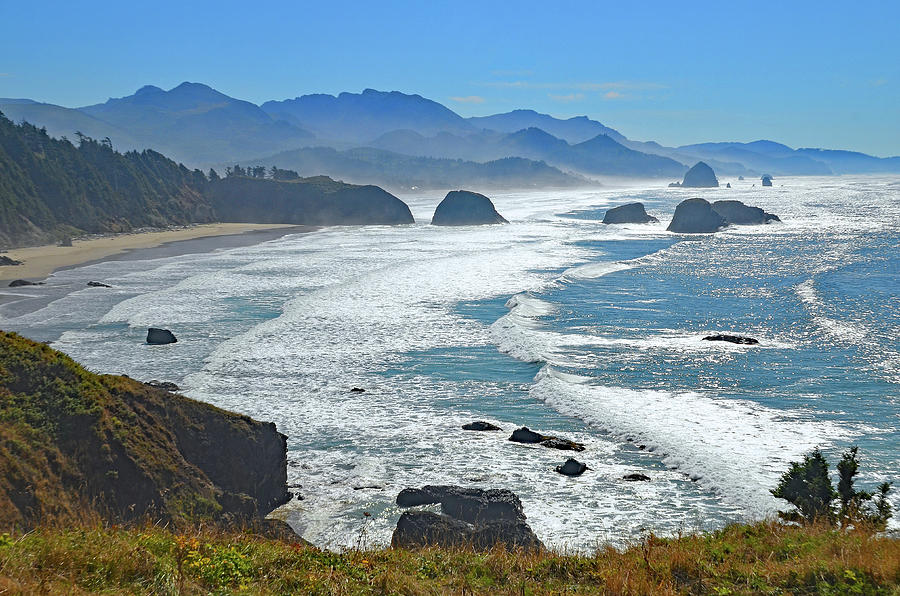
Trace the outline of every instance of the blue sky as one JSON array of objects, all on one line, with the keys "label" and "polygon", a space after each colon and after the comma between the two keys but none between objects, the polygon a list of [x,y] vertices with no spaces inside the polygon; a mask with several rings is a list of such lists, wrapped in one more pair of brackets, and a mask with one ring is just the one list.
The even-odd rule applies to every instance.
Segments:
[{"label": "blue sky", "polygon": [[0,97],[25,97],[68,106],[86,105],[129,94],[147,83],[170,88],[183,81],[204,82],[232,96],[256,102],[318,92],[360,91],[366,87],[422,94],[468,117],[527,107],[559,116],[588,115],[635,139],[676,145],[703,141],[773,139],[790,145],[853,149],[884,156],[900,154],[900,2],[789,2],[507,2],[268,2],[31,2],[4,0],[0,18]]}]

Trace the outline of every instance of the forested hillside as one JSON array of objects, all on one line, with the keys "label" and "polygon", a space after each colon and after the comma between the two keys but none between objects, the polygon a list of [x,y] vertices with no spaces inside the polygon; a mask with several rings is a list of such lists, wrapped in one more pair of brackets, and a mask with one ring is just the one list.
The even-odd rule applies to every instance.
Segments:
[{"label": "forested hillside", "polygon": [[74,144],[68,140],[51,138],[45,130],[26,123],[17,125],[0,114],[0,247],[56,241],[73,234],[115,232],[145,226],[162,226],[213,221],[215,213],[203,195],[207,182],[205,175],[197,170],[192,171],[154,151],[117,153],[108,141],[100,141],[81,136]]}]

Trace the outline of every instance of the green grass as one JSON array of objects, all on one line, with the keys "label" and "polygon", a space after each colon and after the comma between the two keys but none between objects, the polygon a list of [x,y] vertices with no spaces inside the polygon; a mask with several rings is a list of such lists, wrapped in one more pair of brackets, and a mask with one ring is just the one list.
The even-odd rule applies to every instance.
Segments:
[{"label": "green grass", "polygon": [[511,553],[498,549],[487,553],[432,548],[415,551],[386,549],[334,553],[246,534],[199,530],[185,534],[158,527],[43,527],[26,534],[0,537],[0,593],[217,594],[233,593],[350,595],[355,594],[724,594],[900,594],[900,540],[864,531],[841,531],[821,526],[787,527],[773,521],[748,525],[735,525],[716,532],[669,539],[650,536],[626,549],[602,548],[589,557],[552,553]]}]

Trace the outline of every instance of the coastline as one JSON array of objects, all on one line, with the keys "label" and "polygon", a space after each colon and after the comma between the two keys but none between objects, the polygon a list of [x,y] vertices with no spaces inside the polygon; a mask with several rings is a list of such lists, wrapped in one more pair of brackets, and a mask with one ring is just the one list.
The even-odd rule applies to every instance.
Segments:
[{"label": "coastline", "polygon": [[5,285],[10,281],[17,279],[36,281],[44,280],[54,272],[119,257],[132,251],[157,248],[169,244],[205,238],[232,236],[239,236],[253,232],[284,230],[284,234],[310,227],[291,224],[216,223],[198,225],[175,229],[129,233],[74,241],[71,247],[49,245],[11,249],[3,254],[12,259],[22,261],[22,264],[0,266],[0,284]]}]

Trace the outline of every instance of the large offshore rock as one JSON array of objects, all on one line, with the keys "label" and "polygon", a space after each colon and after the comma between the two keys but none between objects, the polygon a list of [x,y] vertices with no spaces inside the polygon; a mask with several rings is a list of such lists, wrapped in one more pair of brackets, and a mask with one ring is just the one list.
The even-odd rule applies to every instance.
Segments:
[{"label": "large offshore rock", "polygon": [[704,162],[700,161],[687,171],[681,184],[681,187],[694,188],[711,188],[718,187],[719,183],[712,168]]},{"label": "large offshore rock", "polygon": [[173,333],[166,329],[154,328],[150,327],[148,330],[146,341],[148,344],[155,345],[163,345],[177,342],[177,339]]},{"label": "large offshore rock", "polygon": [[432,225],[449,226],[478,225],[508,223],[497,211],[489,198],[478,193],[462,190],[450,191],[437,207],[432,218]]},{"label": "large offshore rock", "polygon": [[658,219],[646,213],[644,205],[640,202],[623,205],[610,209],[606,212],[602,223],[607,224],[648,223],[658,222]]},{"label": "large offshore rock", "polygon": [[678,233],[714,233],[727,225],[727,220],[714,210],[709,202],[701,198],[692,198],[681,202],[677,207],[667,230]]}]

